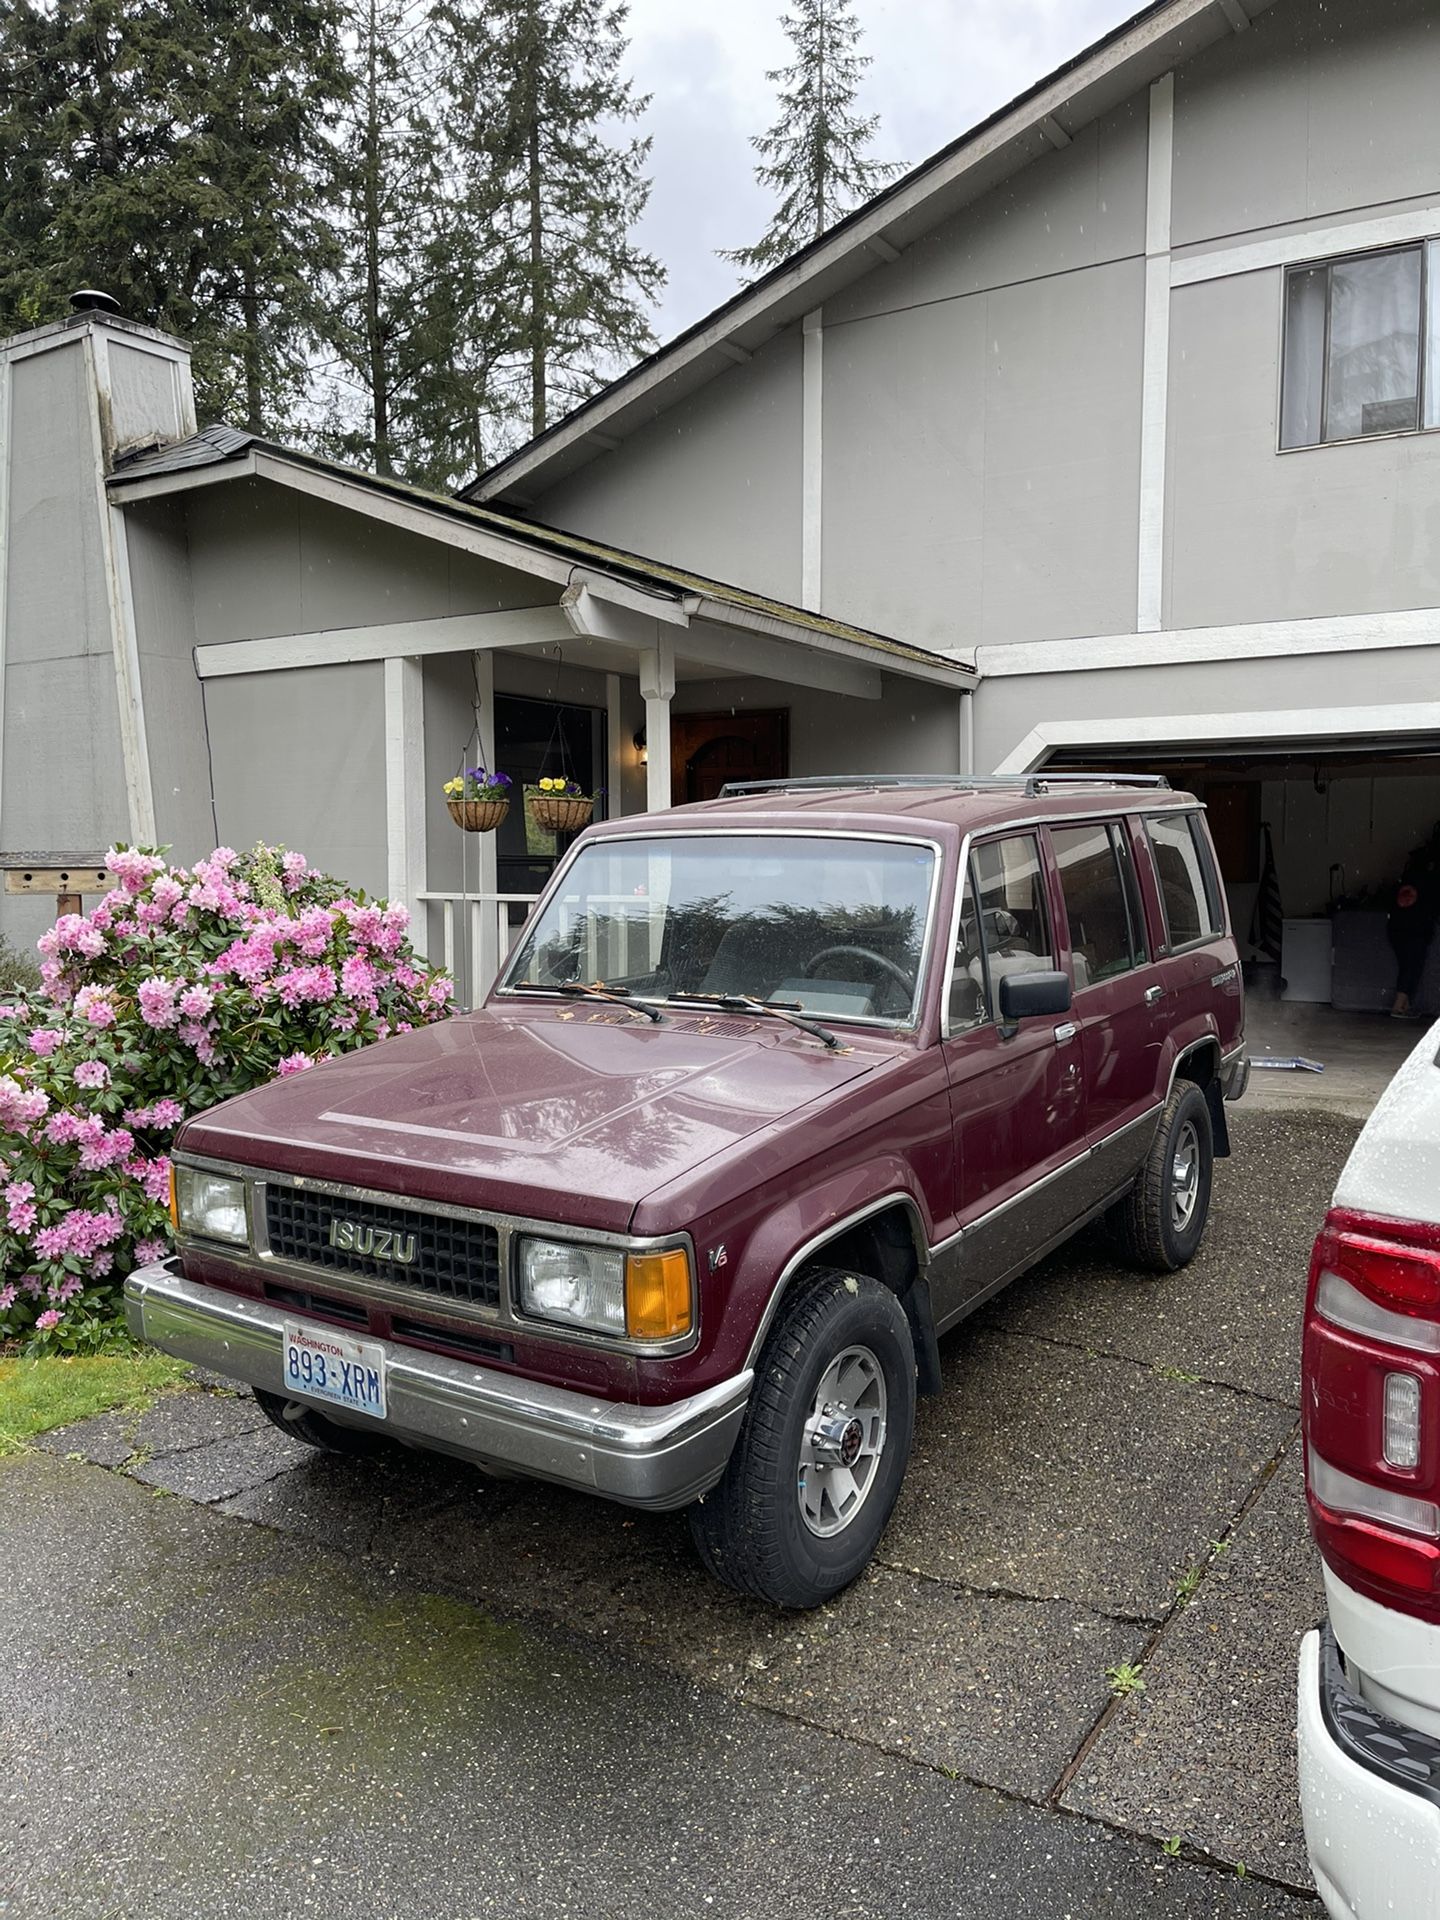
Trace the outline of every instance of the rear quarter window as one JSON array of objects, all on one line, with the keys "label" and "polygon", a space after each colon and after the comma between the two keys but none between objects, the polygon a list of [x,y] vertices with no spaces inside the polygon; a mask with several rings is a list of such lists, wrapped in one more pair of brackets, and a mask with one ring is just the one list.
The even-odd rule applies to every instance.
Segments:
[{"label": "rear quarter window", "polygon": [[1172,813],[1146,816],[1145,824],[1162,902],[1170,948],[1180,948],[1222,932],[1224,923],[1219,897],[1219,887],[1199,813]]}]

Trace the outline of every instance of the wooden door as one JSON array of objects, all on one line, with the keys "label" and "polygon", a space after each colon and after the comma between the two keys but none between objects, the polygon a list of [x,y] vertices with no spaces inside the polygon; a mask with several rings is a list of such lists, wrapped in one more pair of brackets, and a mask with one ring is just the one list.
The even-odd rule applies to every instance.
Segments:
[{"label": "wooden door", "polygon": [[672,715],[671,728],[672,763],[672,798],[676,804],[717,798],[726,781],[780,779],[788,775],[788,711],[781,709],[716,714]]}]

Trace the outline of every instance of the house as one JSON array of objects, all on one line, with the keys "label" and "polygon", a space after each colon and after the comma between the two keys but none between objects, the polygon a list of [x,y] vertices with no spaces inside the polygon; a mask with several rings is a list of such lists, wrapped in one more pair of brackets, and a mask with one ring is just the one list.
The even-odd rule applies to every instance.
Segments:
[{"label": "house", "polygon": [[[1440,14],[1432,0],[1159,0],[448,501],[216,429],[193,435],[180,346],[94,311],[8,344],[0,393],[0,522],[10,533],[0,842],[92,847],[118,831],[192,850],[207,838],[287,837],[356,881],[425,903],[460,937],[453,895],[531,894],[553,854],[524,833],[472,848],[448,825],[437,790],[474,741],[526,778],[563,751],[623,809],[711,791],[722,771],[796,775],[838,770],[1015,771],[1133,762],[1181,777],[1208,802],[1239,932],[1248,927],[1268,827],[1298,981],[1303,944],[1322,950],[1316,994],[1381,1007],[1393,981],[1383,914],[1406,854],[1440,817]],[[57,731],[110,742],[84,785],[76,791]]]}]

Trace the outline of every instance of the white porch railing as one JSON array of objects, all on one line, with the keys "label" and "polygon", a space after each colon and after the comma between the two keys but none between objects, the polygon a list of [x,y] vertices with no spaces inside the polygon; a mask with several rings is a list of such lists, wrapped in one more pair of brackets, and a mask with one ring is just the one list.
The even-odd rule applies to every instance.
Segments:
[{"label": "white porch railing", "polygon": [[438,957],[454,981],[457,1007],[467,1011],[480,1004],[517,938],[525,917],[539,895],[506,893],[463,894],[456,892],[422,891],[415,896],[425,913],[424,948],[433,965]]}]

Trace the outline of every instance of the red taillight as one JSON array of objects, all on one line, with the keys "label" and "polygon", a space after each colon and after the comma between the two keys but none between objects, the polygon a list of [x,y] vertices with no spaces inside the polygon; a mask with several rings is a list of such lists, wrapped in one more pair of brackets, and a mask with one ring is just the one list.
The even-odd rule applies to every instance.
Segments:
[{"label": "red taillight", "polygon": [[1333,1209],[1316,1240],[1311,1264],[1304,1339],[1303,1394],[1307,1481],[1313,1531],[1323,1557],[1340,1578],[1380,1602],[1440,1623],[1440,1228]]}]

